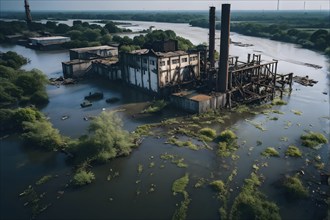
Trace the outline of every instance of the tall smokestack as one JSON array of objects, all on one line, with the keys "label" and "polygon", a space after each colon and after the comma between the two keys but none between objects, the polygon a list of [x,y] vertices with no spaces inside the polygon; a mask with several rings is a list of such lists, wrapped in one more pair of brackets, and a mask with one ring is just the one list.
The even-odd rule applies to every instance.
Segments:
[{"label": "tall smokestack", "polygon": [[220,92],[226,92],[228,88],[228,66],[229,48],[229,44],[230,24],[230,4],[222,4],[221,21],[221,33],[220,52],[219,69],[217,81],[217,91]]},{"label": "tall smokestack", "polygon": [[214,68],[215,58],[214,59],[215,41],[215,7],[210,7],[209,16],[209,56],[210,68]]},{"label": "tall smokestack", "polygon": [[32,19],[30,11],[30,7],[28,1],[29,0],[24,0],[25,6],[26,20],[27,24],[30,24],[32,21]]}]

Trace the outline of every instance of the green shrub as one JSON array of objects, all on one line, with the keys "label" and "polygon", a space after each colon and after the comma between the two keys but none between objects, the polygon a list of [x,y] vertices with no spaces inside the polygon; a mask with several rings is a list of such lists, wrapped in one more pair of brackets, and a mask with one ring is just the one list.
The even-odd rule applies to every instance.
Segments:
[{"label": "green shrub", "polygon": [[141,112],[144,113],[155,113],[160,111],[167,106],[167,102],[166,102],[163,100],[157,100],[155,101],[146,109]]},{"label": "green shrub", "polygon": [[233,131],[229,130],[223,130],[225,131],[221,132],[219,136],[220,140],[228,143],[233,140],[236,139],[237,139],[237,137],[236,135]]},{"label": "green shrub", "polygon": [[73,178],[73,184],[77,186],[82,186],[88,184],[90,184],[95,178],[94,174],[90,171],[80,170],[78,170],[75,174]]},{"label": "green shrub", "polygon": [[174,181],[172,186],[172,190],[174,194],[179,193],[181,193],[185,192],[185,189],[189,181],[189,175],[187,172],[184,176]]},{"label": "green shrub", "polygon": [[279,152],[274,148],[273,147],[269,147],[265,149],[261,154],[262,156],[271,157],[269,156],[277,157],[279,156]]},{"label": "green shrub", "polygon": [[208,128],[203,128],[199,130],[199,132],[200,134],[213,139],[216,137],[216,131],[214,129]]},{"label": "green shrub", "polygon": [[41,185],[47,182],[54,177],[51,175],[46,175],[42,177],[36,182],[36,185]]},{"label": "green shrub", "polygon": [[304,198],[308,197],[309,194],[308,191],[303,185],[298,175],[294,175],[296,176],[290,176],[285,178],[283,184],[284,187],[287,192],[294,198]]},{"label": "green shrub", "polygon": [[321,144],[329,143],[326,137],[323,135],[324,134],[311,132],[307,134],[301,136],[302,144],[302,145],[307,147],[314,148]]},{"label": "green shrub", "polygon": [[220,193],[222,194],[226,192],[225,185],[223,181],[221,180],[216,180],[210,183],[210,185]]},{"label": "green shrub", "polygon": [[292,146],[289,146],[285,153],[285,155],[293,157],[302,157],[302,153],[296,146],[290,145]]}]

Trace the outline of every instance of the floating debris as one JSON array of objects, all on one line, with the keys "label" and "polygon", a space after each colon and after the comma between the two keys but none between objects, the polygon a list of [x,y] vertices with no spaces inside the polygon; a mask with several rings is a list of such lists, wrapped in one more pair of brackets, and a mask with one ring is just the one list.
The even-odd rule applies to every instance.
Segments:
[{"label": "floating debris", "polygon": [[304,77],[298,76],[294,76],[293,78],[294,82],[298,83],[305,86],[314,86],[314,84],[315,84],[319,81],[312,80],[314,79],[309,79],[309,76],[307,75]]}]

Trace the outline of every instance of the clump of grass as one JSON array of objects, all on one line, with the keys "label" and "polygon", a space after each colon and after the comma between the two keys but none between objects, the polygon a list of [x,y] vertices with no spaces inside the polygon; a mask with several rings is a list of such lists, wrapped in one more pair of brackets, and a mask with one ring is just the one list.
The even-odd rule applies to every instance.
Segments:
[{"label": "clump of grass", "polygon": [[279,99],[275,99],[272,101],[272,105],[287,105],[287,102],[283,101],[285,100]]},{"label": "clump of grass", "polygon": [[195,185],[193,186],[196,188],[200,188],[201,187],[205,184],[206,180],[203,178],[199,178]]},{"label": "clump of grass", "polygon": [[149,168],[153,168],[155,165],[154,161],[153,163],[152,161],[149,165]]},{"label": "clump of grass", "polygon": [[262,131],[266,131],[267,129],[263,127],[261,123],[259,123],[246,119],[245,120],[245,121],[251,124],[257,128],[258,129]]},{"label": "clump of grass", "polygon": [[82,186],[88,184],[89,184],[95,179],[95,175],[90,171],[86,171],[82,169],[81,169],[77,171],[73,177],[73,184],[77,186]]},{"label": "clump of grass", "polygon": [[273,113],[278,114],[283,114],[285,113],[279,110],[272,110]]},{"label": "clump of grass", "polygon": [[175,212],[172,218],[174,220],[179,220],[186,219],[188,207],[190,202],[189,195],[186,191],[185,189],[189,182],[189,174],[186,173],[185,176],[182,177],[174,181],[172,187],[173,194],[175,195],[178,193],[182,193],[184,197],[184,199],[181,203],[180,206]]},{"label": "clump of grass", "polygon": [[47,182],[54,177],[51,175],[46,175],[42,177],[37,181],[36,182],[35,184],[37,185],[41,185]]},{"label": "clump of grass", "polygon": [[211,181],[210,185],[221,194],[225,194],[223,193],[226,192],[226,190],[224,182],[221,180],[216,180],[212,182]]},{"label": "clump of grass", "polygon": [[288,194],[294,198],[304,198],[308,197],[309,194],[308,191],[303,185],[300,179],[299,178],[298,174],[297,174],[293,176],[289,176],[284,179],[283,184],[284,187]]},{"label": "clump of grass", "polygon": [[238,196],[234,200],[234,202],[231,209],[229,219],[277,219],[281,219],[278,206],[274,203],[266,200],[266,196],[258,190],[258,187],[261,183],[258,176],[254,173],[252,173],[250,178],[245,180],[245,183],[241,191]]},{"label": "clump of grass", "polygon": [[184,192],[186,187],[189,182],[189,175],[187,172],[184,176],[174,181],[172,185],[172,190],[174,195],[176,195],[178,193],[182,193]]},{"label": "clump of grass", "polygon": [[185,168],[189,166],[185,163],[184,162],[184,158],[180,158],[178,155],[174,155],[166,153],[160,156],[161,159],[166,160],[171,160],[171,163],[175,164],[180,168]]},{"label": "clump of grass", "polygon": [[218,145],[218,149],[217,154],[222,157],[229,157],[233,151],[237,150],[238,146],[237,141],[237,137],[235,133],[230,130],[226,130],[222,132],[221,132],[219,136],[220,141]]},{"label": "clump of grass", "polygon": [[278,119],[278,117],[271,117],[270,120],[272,120],[277,121]]},{"label": "clump of grass", "polygon": [[199,130],[199,134],[203,136],[205,136],[211,139],[214,139],[216,136],[216,131],[214,129],[208,128],[203,128]]},{"label": "clump of grass", "polygon": [[232,110],[236,111],[234,112],[241,113],[245,113],[250,111],[250,108],[248,106],[244,105],[240,105]]},{"label": "clump of grass", "polygon": [[263,156],[270,157],[270,156],[274,157],[278,157],[279,156],[279,152],[274,148],[272,147],[268,147],[260,154]]},{"label": "clump of grass", "polygon": [[319,133],[309,132],[311,133],[305,134],[300,137],[302,141],[302,145],[308,147],[312,148],[316,148],[317,146],[321,144],[325,144],[329,142],[328,141],[326,137],[323,134]]},{"label": "clump of grass", "polygon": [[168,125],[179,124],[179,121],[175,118],[172,118],[165,120],[160,123],[163,125]]},{"label": "clump of grass", "polygon": [[292,145],[290,146],[289,146],[285,153],[285,155],[293,157],[302,157],[302,153],[299,149],[298,147]]},{"label": "clump of grass", "polygon": [[137,170],[139,175],[140,174],[143,172],[143,165],[142,164],[138,164]]},{"label": "clump of grass", "polygon": [[221,141],[226,142],[227,142],[227,143],[236,139],[237,139],[237,138],[236,134],[232,131],[227,129],[220,133],[219,137]]},{"label": "clump of grass", "polygon": [[149,124],[143,124],[145,125],[141,125],[136,128],[134,132],[135,133],[139,135],[150,135],[151,131],[150,131],[152,126]]},{"label": "clump of grass", "polygon": [[297,115],[302,115],[302,112],[297,110],[292,110],[290,111]]},{"label": "clump of grass", "polygon": [[197,145],[194,144],[190,141],[181,141],[173,137],[170,137],[167,141],[166,143],[172,144],[177,146],[180,147],[186,147],[192,150],[197,150],[199,149]]},{"label": "clump of grass", "polygon": [[143,110],[142,113],[155,113],[160,111],[167,106],[168,103],[163,100],[157,100],[153,102],[148,108]]}]

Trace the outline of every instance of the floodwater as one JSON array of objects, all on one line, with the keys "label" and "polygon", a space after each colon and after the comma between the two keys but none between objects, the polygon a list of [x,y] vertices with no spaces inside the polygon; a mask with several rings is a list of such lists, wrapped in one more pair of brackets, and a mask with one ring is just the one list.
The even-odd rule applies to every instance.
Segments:
[{"label": "floodwater", "polygon": [[[213,127],[219,131],[229,127],[238,135],[240,147],[236,153],[241,157],[237,160],[223,160],[216,155],[215,151],[205,149],[197,151],[165,144],[166,139],[159,137],[147,137],[140,147],[134,150],[130,156],[113,160],[108,164],[91,168],[97,178],[92,184],[79,189],[65,188],[73,174],[71,168],[63,154],[55,152],[40,152],[23,145],[16,135],[1,140],[0,156],[1,160],[1,219],[28,219],[31,215],[30,209],[24,206],[25,200],[17,196],[29,185],[33,185],[38,193],[46,192],[45,198],[41,200],[43,204],[52,204],[49,208],[38,216],[37,219],[170,219],[178,205],[183,199],[182,195],[172,195],[171,188],[173,181],[189,173],[190,181],[186,189],[191,199],[187,215],[188,219],[219,219],[218,211],[220,204],[216,197],[216,193],[207,185],[201,188],[193,187],[199,178],[204,178],[210,181],[219,179],[226,180],[232,168],[237,168],[237,174],[230,186],[236,196],[244,180],[252,173],[252,164],[268,162],[268,167],[261,167],[258,173],[263,175],[265,179],[260,189],[267,195],[269,200],[276,202],[279,207],[282,219],[324,219],[326,206],[318,200],[320,191],[327,191],[327,186],[318,185],[320,173],[313,166],[304,164],[307,157],[311,160],[319,154],[325,164],[324,171],[329,171],[329,145],[324,145],[320,150],[312,150],[301,147],[299,137],[306,131],[322,132],[329,140],[329,96],[322,93],[329,93],[329,60],[321,54],[308,50],[299,48],[295,45],[231,33],[232,40],[255,45],[250,47],[240,47],[231,45],[229,54],[239,56],[244,62],[248,53],[261,53],[263,60],[279,59],[279,73],[292,73],[302,76],[308,75],[319,82],[313,87],[305,87],[295,83],[291,94],[284,97],[288,105],[273,107],[285,113],[281,115],[270,115],[278,117],[278,121],[270,120],[267,115],[231,114],[231,118],[224,125]],[[41,109],[62,134],[75,138],[85,133],[89,122],[82,119],[86,116],[97,115],[105,108],[107,110],[117,108],[126,109],[139,108],[145,102],[154,98],[119,83],[94,80],[92,81],[83,81],[78,84],[58,87],[47,86],[50,101],[48,105]],[[50,77],[57,77],[61,75],[61,62],[69,59],[68,51],[36,51],[16,45],[0,45],[0,51],[12,50],[29,58],[31,62],[22,68],[29,69],[38,68]],[[209,30],[181,24],[130,21],[134,26],[130,27],[134,31],[155,26],[155,29],[174,30],[178,35],[189,39],[195,44],[207,42]],[[276,182],[284,175],[291,175],[300,170],[304,170],[304,183],[310,187],[311,199],[292,201],[286,199],[283,193],[276,186]],[[125,128],[132,132],[138,125],[157,121],[185,113],[171,109],[158,117],[133,118],[122,112],[118,113],[123,120]],[[92,91],[103,91],[106,97],[120,97],[120,102],[108,105],[104,100],[94,102],[91,108],[81,108],[79,104],[83,101],[83,97]],[[188,168],[179,168],[168,161],[161,160],[159,156],[165,152],[178,155],[188,164]],[[302,158],[286,158],[284,154],[286,147],[293,144],[297,145],[306,155]],[[280,153],[280,158],[261,158],[260,153],[264,148],[271,146],[277,148]],[[35,186],[34,183],[41,177],[49,174],[58,176],[42,186]],[[262,124],[267,130],[262,131],[249,124],[246,119]],[[317,69],[304,65],[304,63],[317,64],[323,68]],[[140,176],[137,171],[138,164],[143,164],[143,171]],[[108,176],[117,172],[119,176],[107,181]],[[300,110],[303,115],[295,115],[292,110]],[[69,119],[61,120],[62,115],[68,115]],[[281,141],[281,137],[287,137],[289,141]],[[256,141],[261,141],[263,145],[257,146]],[[154,161],[155,167],[148,167]],[[156,191],[149,191],[152,185]],[[223,167],[225,162],[229,170]]]}]

